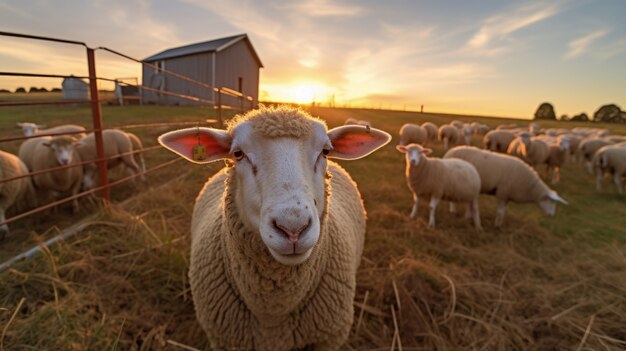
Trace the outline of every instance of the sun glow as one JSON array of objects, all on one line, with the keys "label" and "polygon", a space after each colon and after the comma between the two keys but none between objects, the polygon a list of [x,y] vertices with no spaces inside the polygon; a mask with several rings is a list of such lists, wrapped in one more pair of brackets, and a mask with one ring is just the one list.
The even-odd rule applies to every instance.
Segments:
[{"label": "sun glow", "polygon": [[334,89],[318,82],[303,81],[281,84],[262,85],[261,89],[266,96],[267,100],[284,102],[288,102],[300,104],[310,104],[314,102],[320,102],[328,100],[334,93]]}]

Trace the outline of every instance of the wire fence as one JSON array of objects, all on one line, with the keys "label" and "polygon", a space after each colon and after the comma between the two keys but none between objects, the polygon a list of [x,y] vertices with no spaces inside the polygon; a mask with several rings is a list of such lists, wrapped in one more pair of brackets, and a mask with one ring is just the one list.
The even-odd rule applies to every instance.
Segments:
[{"label": "wire fence", "polygon": [[[0,31],[0,36],[59,43],[85,47],[88,76],[79,76],[63,74],[0,71],[0,76],[31,78],[71,78],[88,80],[89,94],[87,99],[42,100],[22,101],[0,101],[0,108],[6,107],[42,105],[46,106],[90,104],[91,110],[91,128],[80,132],[56,133],[44,133],[31,136],[16,136],[0,138],[0,143],[23,141],[36,138],[93,133],[95,138],[96,158],[67,165],[59,165],[35,171],[29,169],[29,173],[0,179],[0,185],[9,182],[25,178],[31,178],[41,174],[58,171],[74,167],[83,167],[90,164],[97,164],[100,184],[95,187],[28,210],[1,221],[0,225],[5,225],[46,210],[92,194],[99,193],[106,203],[111,200],[110,191],[112,186],[118,185],[176,163],[181,159],[176,157],[117,180],[110,182],[108,176],[107,162],[125,156],[154,151],[162,148],[160,144],[106,157],[103,136],[105,128],[103,124],[101,103],[116,102],[122,103],[128,99],[135,99],[142,103],[144,92],[150,92],[170,96],[214,109],[217,119],[206,119],[203,123],[224,125],[224,110],[236,110],[244,112],[255,107],[255,98],[226,87],[215,87],[187,76],[177,73],[105,47],[90,48],[84,42],[48,37]],[[200,86],[206,91],[206,96],[198,96],[147,86],[138,82],[136,78],[110,78],[97,75],[95,53],[100,50],[156,70],[161,73],[181,80],[189,84]],[[198,125],[198,122],[160,122],[156,123],[128,124],[114,127],[121,130],[161,127],[178,127],[188,125]],[[116,97],[102,98],[98,88],[98,81],[115,83]],[[126,96],[121,87],[130,87],[139,92],[139,96]],[[224,95],[234,98],[239,102],[235,105],[222,103]]]}]

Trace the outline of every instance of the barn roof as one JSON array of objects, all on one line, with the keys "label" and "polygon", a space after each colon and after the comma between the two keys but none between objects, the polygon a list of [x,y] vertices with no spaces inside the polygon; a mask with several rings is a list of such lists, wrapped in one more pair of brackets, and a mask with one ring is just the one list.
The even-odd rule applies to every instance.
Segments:
[{"label": "barn roof", "polygon": [[249,47],[253,55],[261,67],[264,67],[259,57],[246,34],[240,34],[238,35],[202,42],[169,49],[168,49],[144,59],[144,61],[150,62],[195,54],[209,52],[219,52],[229,47],[242,40],[245,40]]}]

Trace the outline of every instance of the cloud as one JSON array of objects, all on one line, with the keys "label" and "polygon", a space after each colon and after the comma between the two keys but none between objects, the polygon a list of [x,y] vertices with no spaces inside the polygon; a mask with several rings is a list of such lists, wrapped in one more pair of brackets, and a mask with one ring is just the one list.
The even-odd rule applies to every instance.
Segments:
[{"label": "cloud", "polygon": [[569,44],[569,51],[564,55],[564,59],[572,59],[586,53],[593,42],[605,36],[609,31],[605,29],[595,31],[573,40]]},{"label": "cloud", "polygon": [[293,5],[293,7],[299,10],[303,14],[318,17],[327,17],[338,16],[343,17],[360,15],[364,12],[364,8],[356,6],[344,5],[338,4],[338,2],[331,3],[327,0],[309,0],[302,3]]},{"label": "cloud", "polygon": [[523,28],[527,27],[554,16],[562,10],[562,2],[556,1],[549,3],[539,3],[527,4],[514,9],[508,9],[490,17],[485,20],[482,26],[471,38],[466,44],[467,49],[486,56],[496,56],[509,50],[508,45],[513,41],[510,37],[511,34]]}]

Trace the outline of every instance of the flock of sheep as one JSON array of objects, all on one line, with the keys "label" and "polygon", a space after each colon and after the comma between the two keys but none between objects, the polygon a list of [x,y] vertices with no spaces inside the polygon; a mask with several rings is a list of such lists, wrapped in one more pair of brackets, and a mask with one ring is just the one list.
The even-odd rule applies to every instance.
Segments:
[{"label": "flock of sheep", "polygon": [[[433,228],[435,224],[435,211],[440,200],[450,201],[450,212],[456,211],[455,202],[467,203],[466,217],[472,218],[477,229],[482,229],[478,212],[478,197],[480,193],[495,196],[497,201],[496,226],[502,226],[507,202],[536,203],[546,215],[555,215],[556,202],[568,203],[547,186],[533,167],[546,165],[546,177],[554,184],[560,183],[560,168],[567,162],[584,162],[592,175],[596,171],[597,191],[601,190],[603,180],[606,174],[612,174],[618,193],[623,194],[623,179],[626,175],[626,136],[609,135],[607,129],[591,128],[575,128],[571,129],[557,128],[542,129],[537,123],[530,123],[528,127],[519,127],[515,125],[500,125],[494,130],[483,124],[455,121],[438,127],[429,121],[421,125],[405,123],[399,131],[400,143],[397,147],[398,151],[406,154],[406,174],[409,187],[413,193],[414,203],[411,218],[416,216],[420,197],[429,198],[430,215],[428,225]],[[426,157],[432,150],[423,146],[440,141],[446,153],[442,159]],[[469,146],[473,135],[483,136],[484,149]],[[345,121],[350,125],[354,121]]]},{"label": "flock of sheep", "polygon": [[[93,133],[86,134],[86,128],[76,125],[64,125],[46,129],[34,123],[18,123],[24,135],[31,138],[24,141],[20,146],[18,156],[0,150],[0,179],[6,179],[34,173],[31,177],[24,177],[0,184],[0,221],[4,221],[7,210],[13,206],[32,207],[48,203],[67,195],[76,195],[79,191],[92,189],[98,185],[97,156],[95,138]],[[108,170],[123,163],[133,174],[145,171],[145,163],[141,153],[129,154],[134,150],[142,149],[142,142],[136,135],[115,129],[103,130],[104,149]],[[4,224],[0,228],[0,240],[9,232],[8,225]],[[78,198],[72,199],[73,211],[78,211],[79,207]],[[44,170],[68,166],[51,172]],[[62,133],[73,133],[67,136]],[[60,134],[51,136],[46,134]]]}]

